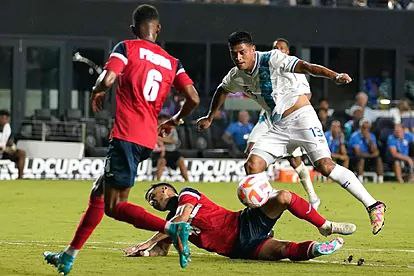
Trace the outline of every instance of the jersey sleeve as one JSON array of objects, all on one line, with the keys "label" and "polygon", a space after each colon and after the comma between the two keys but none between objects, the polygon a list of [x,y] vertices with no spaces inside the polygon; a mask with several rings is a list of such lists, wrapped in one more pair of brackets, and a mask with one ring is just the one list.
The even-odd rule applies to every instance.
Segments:
[{"label": "jersey sleeve", "polygon": [[392,147],[397,148],[397,143],[396,139],[394,139],[392,134],[388,137],[387,142],[387,147],[388,149]]},{"label": "jersey sleeve", "polygon": [[374,134],[371,133],[371,139],[374,144],[377,145],[377,140]]},{"label": "jersey sleeve", "polygon": [[225,133],[226,133],[230,135],[233,135],[235,133],[236,129],[236,127],[234,123],[232,123],[226,128]]},{"label": "jersey sleeve", "polygon": [[104,69],[113,71],[114,72],[118,75],[120,74],[128,63],[128,58],[126,45],[124,41],[122,41],[117,44],[113,49],[109,57],[109,58],[104,67]]},{"label": "jersey sleeve", "polygon": [[193,81],[192,80],[188,75],[185,70],[181,62],[178,59],[177,71],[174,80],[173,85],[178,91],[182,91],[183,90],[185,86],[192,85],[193,85]]},{"label": "jersey sleeve", "polygon": [[194,206],[198,203],[201,198],[201,194],[196,190],[191,188],[186,187],[188,188],[185,188],[180,192],[178,200],[178,206],[180,206],[188,203],[194,205]]},{"label": "jersey sleeve", "polygon": [[289,72],[294,73],[294,70],[296,66],[300,59],[294,56],[290,56],[276,49],[277,50],[272,50],[271,53],[270,59],[269,61],[271,66],[276,69],[280,69],[285,72]]},{"label": "jersey sleeve", "polygon": [[349,146],[351,149],[358,148],[359,148],[359,139],[357,134],[355,132],[352,136],[351,134],[351,137],[349,141]]},{"label": "jersey sleeve", "polygon": [[233,67],[223,79],[220,85],[219,86],[228,92],[233,93],[241,92],[243,91],[243,87],[239,84],[236,81],[237,68],[235,67]]}]

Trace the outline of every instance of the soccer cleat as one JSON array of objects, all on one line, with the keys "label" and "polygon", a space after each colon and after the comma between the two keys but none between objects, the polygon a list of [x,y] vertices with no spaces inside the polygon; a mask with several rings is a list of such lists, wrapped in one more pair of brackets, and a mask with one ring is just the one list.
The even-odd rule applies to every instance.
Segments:
[{"label": "soccer cleat", "polygon": [[64,275],[68,275],[71,270],[73,265],[74,259],[75,258],[69,255],[64,252],[56,253],[47,251],[43,253],[44,257],[48,264],[50,264],[56,267],[58,272]]},{"label": "soccer cleat", "polygon": [[372,227],[372,233],[375,235],[380,231],[384,225],[385,217],[386,206],[383,202],[377,201],[376,203],[368,207],[367,209],[370,219]]},{"label": "soccer cleat", "polygon": [[328,242],[315,243],[313,247],[313,255],[316,257],[323,255],[330,255],[342,248],[344,241],[342,238],[338,237]]},{"label": "soccer cleat", "polygon": [[183,268],[187,267],[189,262],[191,261],[190,255],[191,255],[190,249],[188,243],[188,239],[192,228],[189,223],[183,222],[179,222],[175,223],[171,223],[168,228],[167,231],[170,236],[172,239],[173,243],[179,254],[180,267],[181,266]]},{"label": "soccer cleat", "polygon": [[356,225],[355,225],[351,223],[343,223],[326,221],[319,229],[318,227],[319,232],[324,236],[328,236],[332,234],[350,235],[356,231]]},{"label": "soccer cleat", "polygon": [[320,199],[318,197],[316,200],[308,202],[311,204],[311,205],[313,209],[317,210],[319,207],[321,203]]}]

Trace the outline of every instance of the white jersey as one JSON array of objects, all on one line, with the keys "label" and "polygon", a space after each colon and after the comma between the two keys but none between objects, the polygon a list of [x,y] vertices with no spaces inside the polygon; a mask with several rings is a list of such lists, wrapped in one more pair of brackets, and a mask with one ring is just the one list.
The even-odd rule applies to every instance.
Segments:
[{"label": "white jersey", "polygon": [[299,96],[310,93],[310,87],[304,75],[300,74],[293,74],[295,67],[299,60],[297,57],[287,55],[276,49],[266,52],[262,52],[256,51],[256,62],[254,68],[250,74],[234,66],[224,78],[220,86],[227,91],[231,93],[242,92],[246,95],[259,103],[265,111],[271,114],[271,119],[273,123],[280,120],[284,112],[295,104]]},{"label": "white jersey", "polygon": [[8,123],[4,125],[2,130],[0,130],[0,158],[2,158],[3,152],[6,147],[6,146],[11,134],[11,128],[9,123]]}]

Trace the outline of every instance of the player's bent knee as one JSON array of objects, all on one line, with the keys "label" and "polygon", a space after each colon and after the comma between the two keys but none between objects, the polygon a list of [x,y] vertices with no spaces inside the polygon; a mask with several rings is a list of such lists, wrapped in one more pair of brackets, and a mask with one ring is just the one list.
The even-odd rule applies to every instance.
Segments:
[{"label": "player's bent knee", "polygon": [[328,158],[323,158],[315,162],[316,168],[316,170],[326,177],[328,177],[334,168],[336,164],[334,163],[332,159]]},{"label": "player's bent knee", "polygon": [[162,165],[163,166],[167,164],[165,163],[167,163],[165,158],[161,158],[159,159],[158,160],[158,165]]},{"label": "player's bent knee", "polygon": [[251,155],[247,161],[244,166],[245,169],[247,174],[253,174],[263,172],[266,168],[266,164],[265,160],[257,156],[253,155]]},{"label": "player's bent knee", "polygon": [[290,192],[286,190],[279,190],[276,197],[278,203],[282,205],[286,206],[290,205],[292,197]]},{"label": "player's bent knee", "polygon": [[117,218],[117,214],[115,208],[116,210],[116,205],[111,203],[109,204],[105,204],[105,208],[104,211],[106,216],[116,219]]}]

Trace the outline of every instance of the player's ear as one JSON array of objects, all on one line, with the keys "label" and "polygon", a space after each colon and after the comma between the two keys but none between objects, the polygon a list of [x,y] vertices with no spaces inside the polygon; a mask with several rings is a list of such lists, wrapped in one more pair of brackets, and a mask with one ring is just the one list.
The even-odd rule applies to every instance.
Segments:
[{"label": "player's ear", "polygon": [[156,31],[157,35],[161,32],[162,27],[160,23],[159,24],[158,22]]},{"label": "player's ear", "polygon": [[137,36],[137,31],[135,25],[130,25],[131,32],[136,36]]},{"label": "player's ear", "polygon": [[254,45],[252,45],[252,51],[256,51],[256,46]]}]

